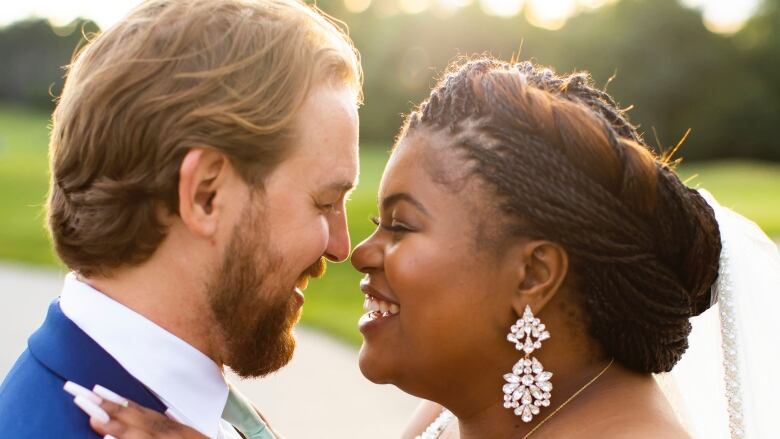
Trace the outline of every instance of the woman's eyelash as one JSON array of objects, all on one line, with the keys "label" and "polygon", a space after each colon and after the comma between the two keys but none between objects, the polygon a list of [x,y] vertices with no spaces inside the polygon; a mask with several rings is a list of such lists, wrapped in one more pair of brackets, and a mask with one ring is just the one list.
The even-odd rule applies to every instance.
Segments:
[{"label": "woman's eyelash", "polygon": [[406,227],[401,225],[383,225],[377,216],[370,217],[370,221],[377,226],[385,230],[393,232],[405,232],[411,230]]}]

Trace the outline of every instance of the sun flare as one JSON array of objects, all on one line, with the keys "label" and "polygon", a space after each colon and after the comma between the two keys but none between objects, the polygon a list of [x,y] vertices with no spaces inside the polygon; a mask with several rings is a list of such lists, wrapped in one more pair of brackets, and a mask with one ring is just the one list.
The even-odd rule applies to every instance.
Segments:
[{"label": "sun flare", "polygon": [[[375,11],[381,16],[391,16],[397,13],[417,14],[431,9],[435,12],[447,11],[451,13],[477,2],[482,11],[490,15],[505,17],[513,17],[524,13],[529,22],[536,26],[548,29],[560,29],[570,17],[580,12],[596,9],[620,0],[343,0],[343,7],[350,13],[362,13],[370,9]],[[101,28],[109,27],[140,2],[140,0],[115,0],[108,2],[101,0],[74,0],[66,2],[59,0],[30,0],[22,2],[7,2],[0,10],[0,26],[31,17],[47,18],[56,26],[64,26],[80,16],[95,20]],[[680,0],[684,6],[701,10],[705,26],[712,32],[729,34],[739,31],[756,12],[762,0]],[[314,0],[306,0],[308,4]]]}]

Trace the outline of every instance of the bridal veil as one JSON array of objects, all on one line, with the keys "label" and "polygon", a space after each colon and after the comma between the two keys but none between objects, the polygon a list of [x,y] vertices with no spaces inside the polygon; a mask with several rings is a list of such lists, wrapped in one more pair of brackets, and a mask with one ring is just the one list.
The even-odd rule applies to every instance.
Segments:
[{"label": "bridal veil", "polygon": [[719,276],[712,292],[713,307],[691,320],[693,328],[689,338],[690,347],[669,375],[678,391],[672,398],[690,432],[697,438],[715,439],[720,438],[764,438],[777,437],[780,427],[780,327],[780,254],[775,243],[764,234],[756,224],[720,204],[706,190],[699,191],[714,209],[722,240]]}]

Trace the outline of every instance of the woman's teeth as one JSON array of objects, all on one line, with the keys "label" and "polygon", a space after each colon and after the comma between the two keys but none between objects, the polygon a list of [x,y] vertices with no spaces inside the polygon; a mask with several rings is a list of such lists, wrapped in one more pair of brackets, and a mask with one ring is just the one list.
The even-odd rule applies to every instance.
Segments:
[{"label": "woman's teeth", "polygon": [[400,309],[399,305],[382,300],[372,296],[366,295],[364,303],[364,310],[369,313],[378,313],[383,316],[395,315],[399,313]]}]

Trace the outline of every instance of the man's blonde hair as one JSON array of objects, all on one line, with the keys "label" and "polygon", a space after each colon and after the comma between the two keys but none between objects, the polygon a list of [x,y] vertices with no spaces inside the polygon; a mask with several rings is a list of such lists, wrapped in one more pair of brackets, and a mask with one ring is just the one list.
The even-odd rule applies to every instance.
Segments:
[{"label": "man's blonde hair", "polygon": [[193,146],[207,146],[225,153],[246,182],[257,185],[289,153],[294,119],[311,88],[330,80],[351,87],[359,103],[362,77],[358,54],[339,23],[315,8],[294,0],[152,0],[142,3],[123,20],[94,39],[75,56],[54,115],[50,146],[51,183],[48,204],[48,222],[56,251],[67,266],[83,275],[104,274],[121,265],[141,263],[150,257],[167,233],[159,215],[161,206],[174,213],[178,212],[178,173],[182,158]]}]

